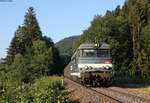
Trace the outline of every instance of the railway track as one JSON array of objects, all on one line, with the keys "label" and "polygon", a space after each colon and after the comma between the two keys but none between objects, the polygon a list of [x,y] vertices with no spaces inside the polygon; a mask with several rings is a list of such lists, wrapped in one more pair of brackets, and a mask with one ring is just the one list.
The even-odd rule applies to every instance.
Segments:
[{"label": "railway track", "polygon": [[64,85],[68,85],[70,83],[74,85],[78,91],[79,91],[83,94],[91,98],[97,103],[121,103],[121,102],[111,97],[104,94],[100,93],[97,91],[87,86],[84,86],[78,83],[67,78],[64,78]]},{"label": "railway track", "polygon": [[138,92],[139,93],[134,92],[133,94],[133,91],[132,91],[118,87],[111,87],[111,89],[122,92],[128,94],[134,95],[135,96],[144,98],[150,100],[150,92],[149,94],[147,93],[146,95],[142,93]]},{"label": "railway track", "polygon": [[118,100],[123,103],[150,103],[150,99],[138,96],[132,94],[126,93],[122,91],[119,91],[115,89],[109,88],[91,88],[99,92],[112,97],[112,98],[116,98],[114,99]]},{"label": "railway track", "polygon": [[150,103],[150,99],[141,97],[134,95],[123,92],[118,91],[114,89],[106,88],[91,88],[93,87],[84,86],[78,83],[67,78],[64,78],[64,83],[67,84],[71,83],[72,84],[76,86],[77,90],[78,90],[83,94],[90,97],[91,98],[97,103]]}]

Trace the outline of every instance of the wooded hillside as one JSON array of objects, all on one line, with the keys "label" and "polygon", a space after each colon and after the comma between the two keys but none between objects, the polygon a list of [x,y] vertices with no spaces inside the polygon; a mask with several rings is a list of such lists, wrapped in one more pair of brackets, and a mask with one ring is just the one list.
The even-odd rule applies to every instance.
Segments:
[{"label": "wooded hillside", "polygon": [[104,16],[96,15],[91,23],[91,26],[83,32],[83,33],[79,38],[73,45],[74,50],[82,43],[88,40],[100,40],[104,42],[106,42],[110,44],[112,48],[113,63],[116,74],[127,75],[137,76],[141,78],[150,78],[150,62],[149,64],[150,58],[150,7],[150,1],[148,0],[126,0],[126,1],[122,8],[119,7],[121,6],[117,6],[115,10],[111,11],[107,11],[105,15]]},{"label": "wooded hillside", "polygon": [[65,55],[72,56],[72,48],[73,44],[79,36],[70,36],[72,37],[68,37],[63,39],[56,43],[55,42],[55,46],[59,51],[61,55]]}]

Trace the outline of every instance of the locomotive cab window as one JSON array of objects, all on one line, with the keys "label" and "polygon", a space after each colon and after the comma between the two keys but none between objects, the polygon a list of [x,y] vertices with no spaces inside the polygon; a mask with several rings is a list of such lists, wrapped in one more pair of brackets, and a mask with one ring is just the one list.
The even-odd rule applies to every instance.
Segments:
[{"label": "locomotive cab window", "polygon": [[82,53],[83,57],[95,57],[96,55],[96,51],[94,50],[83,50],[83,55]]},{"label": "locomotive cab window", "polygon": [[100,57],[110,57],[110,50],[97,50],[97,56]]},{"label": "locomotive cab window", "polygon": [[90,49],[89,50],[87,49],[85,50],[80,50],[80,55],[78,56],[83,57],[110,57],[110,50],[108,49],[103,50],[103,49],[94,50]]}]

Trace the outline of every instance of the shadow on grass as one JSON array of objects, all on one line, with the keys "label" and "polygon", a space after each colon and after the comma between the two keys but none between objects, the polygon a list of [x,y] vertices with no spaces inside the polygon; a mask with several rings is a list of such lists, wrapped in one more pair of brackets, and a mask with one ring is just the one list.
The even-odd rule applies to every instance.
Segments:
[{"label": "shadow on grass", "polygon": [[81,103],[77,100],[73,100],[75,101],[71,101],[71,103]]},{"label": "shadow on grass", "polygon": [[113,82],[111,86],[116,86],[124,88],[145,88],[150,87],[150,79],[142,79],[137,77],[125,76],[123,77],[114,77],[114,78]]}]

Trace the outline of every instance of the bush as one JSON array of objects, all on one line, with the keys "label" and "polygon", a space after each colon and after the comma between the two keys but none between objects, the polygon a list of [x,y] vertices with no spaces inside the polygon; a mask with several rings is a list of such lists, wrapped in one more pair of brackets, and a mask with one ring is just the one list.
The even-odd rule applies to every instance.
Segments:
[{"label": "bush", "polygon": [[68,103],[70,102],[69,97],[70,96],[68,91],[65,90],[61,84],[61,77],[54,76],[50,77],[43,77],[34,81],[36,82],[33,84],[23,84],[19,86],[16,88],[11,87],[5,90],[0,96],[0,101],[4,101],[4,103]]}]

